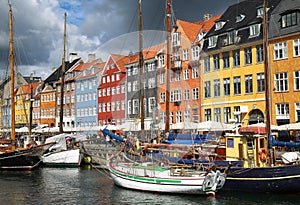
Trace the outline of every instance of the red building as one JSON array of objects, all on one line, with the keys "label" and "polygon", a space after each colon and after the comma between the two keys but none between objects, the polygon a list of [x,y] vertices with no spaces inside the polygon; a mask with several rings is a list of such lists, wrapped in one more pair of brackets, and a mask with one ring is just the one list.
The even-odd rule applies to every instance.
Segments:
[{"label": "red building", "polygon": [[126,111],[125,107],[126,79],[126,69],[124,65],[128,63],[129,61],[128,57],[126,56],[111,54],[107,61],[105,66],[103,70],[102,76],[100,80],[98,91],[98,122],[99,126],[103,125],[108,124],[108,119],[111,119],[113,124],[120,125],[124,123],[126,115],[125,116]]}]

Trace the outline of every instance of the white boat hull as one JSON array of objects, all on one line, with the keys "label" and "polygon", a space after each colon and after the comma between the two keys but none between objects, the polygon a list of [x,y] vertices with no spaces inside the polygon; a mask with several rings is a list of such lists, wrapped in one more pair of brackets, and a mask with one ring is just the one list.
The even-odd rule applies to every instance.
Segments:
[{"label": "white boat hull", "polygon": [[142,168],[134,168],[119,166],[114,167],[110,165],[110,170],[111,176],[115,184],[122,187],[130,189],[153,192],[174,193],[201,194],[213,194],[218,190],[224,185],[225,179],[222,175],[218,175],[218,178],[211,174],[208,175],[212,177],[202,175],[187,176],[170,176],[170,169],[151,170]]},{"label": "white boat hull", "polygon": [[66,150],[55,152],[53,152],[47,153],[42,156],[42,160],[45,165],[48,166],[80,166],[82,159],[82,157],[80,153],[80,149],[74,149],[70,150]]}]

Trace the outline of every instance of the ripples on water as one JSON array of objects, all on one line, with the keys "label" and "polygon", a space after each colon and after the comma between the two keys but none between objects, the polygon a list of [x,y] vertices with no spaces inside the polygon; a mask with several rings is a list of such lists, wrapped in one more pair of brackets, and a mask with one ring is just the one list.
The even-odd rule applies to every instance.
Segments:
[{"label": "ripples on water", "polygon": [[208,198],[204,196],[190,195],[178,195],[156,194],[145,192],[140,192],[123,189],[114,185],[110,179],[95,169],[79,168],[42,168],[37,170],[29,172],[0,172],[0,204],[11,205],[61,204],[89,204],[87,205],[99,204],[103,205],[110,204],[118,205],[137,204],[167,204],[192,205],[201,204],[205,205],[242,204],[248,205],[270,204],[281,205],[300,204],[300,195],[292,195],[288,196],[284,195],[258,194],[223,192],[218,193],[216,198]]}]

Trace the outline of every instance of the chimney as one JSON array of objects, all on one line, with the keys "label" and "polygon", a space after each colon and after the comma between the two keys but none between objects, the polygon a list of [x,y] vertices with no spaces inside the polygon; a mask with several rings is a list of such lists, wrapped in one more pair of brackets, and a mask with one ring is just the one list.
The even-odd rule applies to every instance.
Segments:
[{"label": "chimney", "polygon": [[76,58],[77,60],[77,53],[70,53],[69,58],[69,62],[72,63]]},{"label": "chimney", "polygon": [[95,60],[96,58],[95,54],[88,54],[88,62]]},{"label": "chimney", "polygon": [[204,15],[203,20],[206,21],[210,19],[211,17],[212,19],[212,14],[208,13],[207,13],[205,14]]}]

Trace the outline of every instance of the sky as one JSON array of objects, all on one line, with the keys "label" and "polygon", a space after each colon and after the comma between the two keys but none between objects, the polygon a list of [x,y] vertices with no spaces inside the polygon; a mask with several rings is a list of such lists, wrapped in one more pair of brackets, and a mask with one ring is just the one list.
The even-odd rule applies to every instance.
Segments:
[{"label": "sky", "polygon": [[[88,54],[95,54],[96,58],[100,58],[105,62],[110,53],[122,54],[126,55],[130,52],[136,52],[138,48],[138,0],[26,0],[0,0],[0,79],[9,76],[9,64],[8,60],[9,50],[9,10],[8,1],[11,3],[13,14],[13,26],[16,69],[24,76],[28,76],[32,73],[45,79],[52,73],[53,69],[61,65],[63,50],[64,13],[67,12],[67,27],[66,31],[67,35],[67,56],[71,53],[75,53],[86,62],[88,58]],[[172,0],[173,18],[193,22],[197,22],[202,20],[205,13],[210,13],[214,16],[222,13],[231,5],[237,3],[242,0]],[[142,0],[142,11],[144,38],[149,38],[149,44],[161,41],[164,29],[166,0]]]}]

